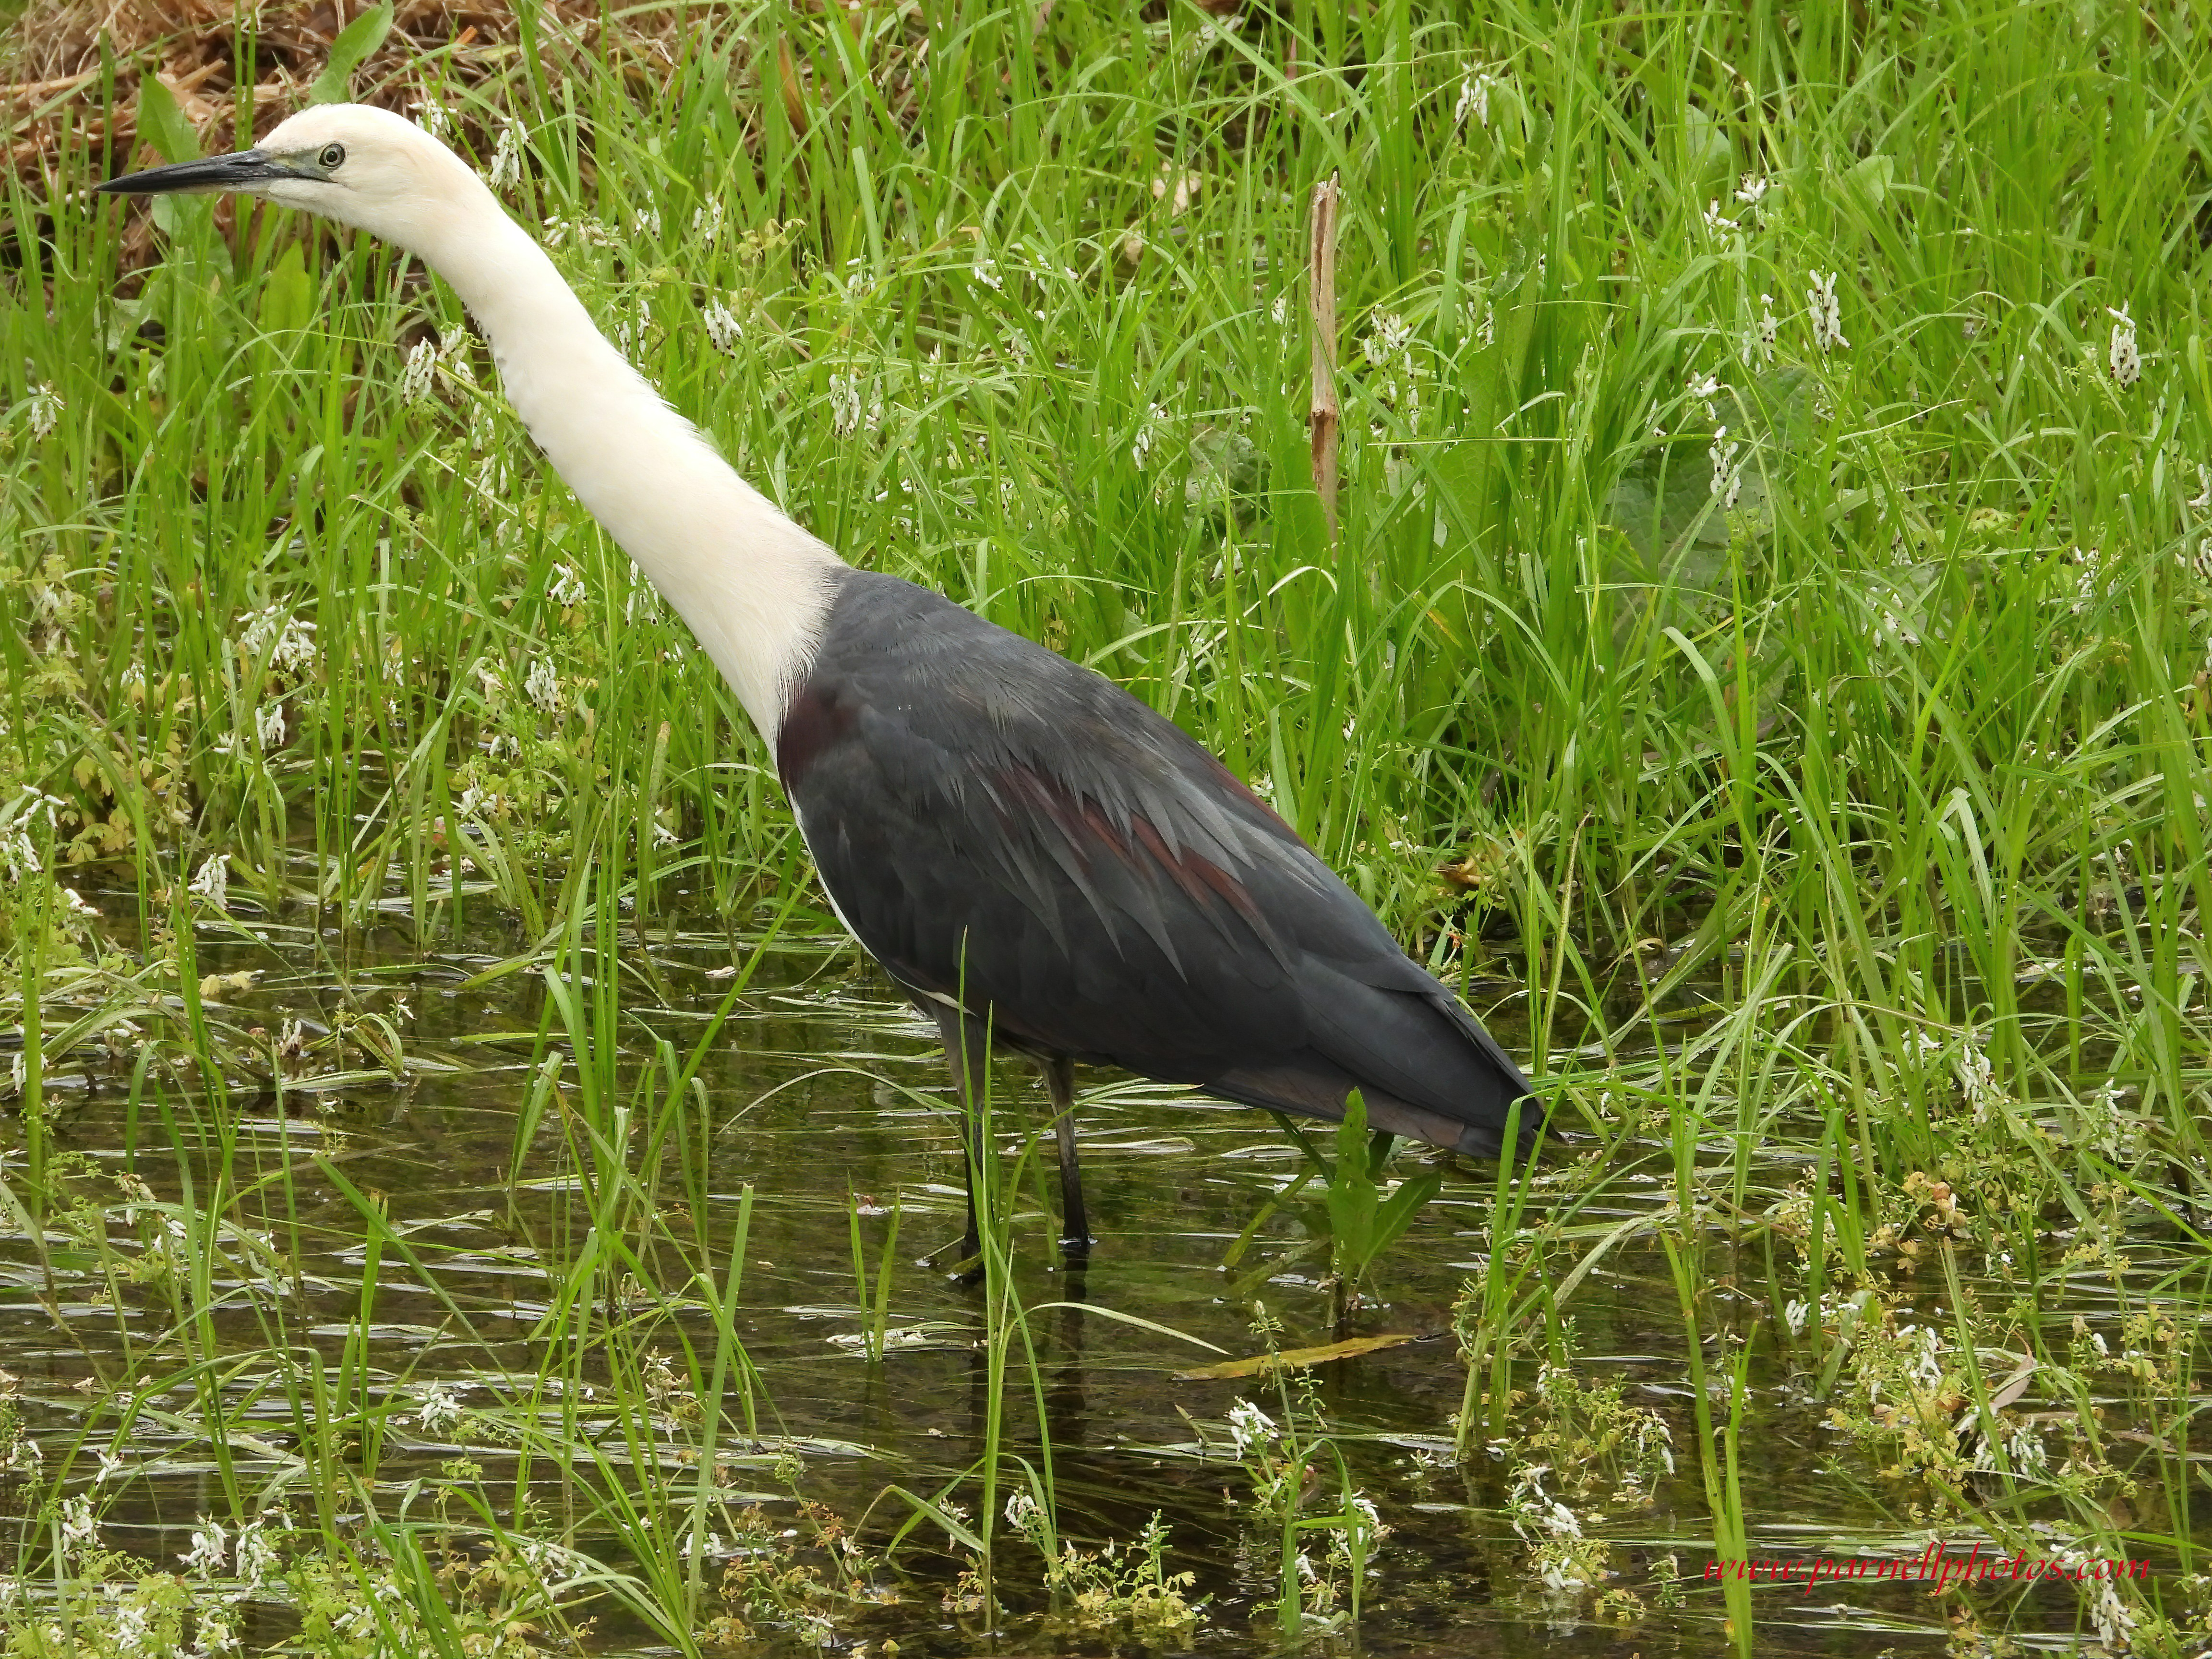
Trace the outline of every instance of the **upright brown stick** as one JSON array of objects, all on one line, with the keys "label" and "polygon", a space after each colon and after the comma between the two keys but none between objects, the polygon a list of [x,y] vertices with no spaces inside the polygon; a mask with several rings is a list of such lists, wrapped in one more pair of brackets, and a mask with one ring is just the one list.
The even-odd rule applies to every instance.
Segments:
[{"label": "upright brown stick", "polygon": [[1340,411],[1335,384],[1337,321],[1334,269],[1340,185],[1334,173],[1312,191],[1310,245],[1310,301],[1311,325],[1311,398],[1309,416],[1312,475],[1333,542],[1338,534],[1337,488]]}]

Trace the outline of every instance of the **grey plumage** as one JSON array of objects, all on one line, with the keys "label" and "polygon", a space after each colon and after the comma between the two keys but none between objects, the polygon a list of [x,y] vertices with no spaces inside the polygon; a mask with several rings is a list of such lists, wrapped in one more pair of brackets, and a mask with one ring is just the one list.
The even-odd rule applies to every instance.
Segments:
[{"label": "grey plumage", "polygon": [[[1449,992],[1404,953],[1366,905],[1261,801],[1182,729],[1101,677],[904,580],[854,571],[834,596],[814,659],[777,736],[777,763],[827,889],[864,945],[933,1013],[951,998],[1010,1046],[1194,1085],[1231,1100],[1333,1120],[1358,1086],[1373,1127],[1466,1152],[1498,1152],[1510,1106],[1530,1094],[1523,1074]],[[1533,1101],[1522,1108],[1521,1133],[1532,1140],[1542,1115]]]}]

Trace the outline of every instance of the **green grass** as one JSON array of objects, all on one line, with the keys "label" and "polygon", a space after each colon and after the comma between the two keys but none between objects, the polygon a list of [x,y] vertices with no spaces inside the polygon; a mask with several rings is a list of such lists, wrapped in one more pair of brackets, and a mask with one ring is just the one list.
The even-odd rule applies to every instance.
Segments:
[{"label": "green grass", "polygon": [[[1225,28],[1179,1],[1054,9],[749,9],[675,29],[672,59],[548,34],[480,81],[438,55],[418,71],[484,153],[512,121],[522,165],[506,197],[655,380],[751,479],[854,562],[912,577],[1116,678],[1249,776],[1544,1078],[1565,1143],[1463,1301],[1463,1452],[1513,1427],[1513,1388],[1576,1353],[1575,1297],[1624,1246],[1665,1239],[1698,1403],[1675,1422],[1692,1547],[1745,1534],[1735,1449],[1791,1430],[1729,1344],[1835,1414],[1841,1467],[1908,1536],[1936,1524],[2160,1561],[2159,1582],[2115,1587],[2142,1650],[2183,1650],[2205,1611],[2193,1498],[2212,980],[2212,375],[2204,304],[2209,56],[2184,15],[2070,4],[1698,11],[1302,5]],[[306,1176],[246,1131],[245,1074],[287,1064],[201,961],[326,963],[371,929],[404,925],[418,953],[512,928],[493,975],[546,975],[515,1155],[557,1121],[588,1187],[536,1241],[560,1266],[550,1324],[628,1380],[629,1451],[579,1478],[637,1562],[619,1590],[668,1641],[698,1640],[705,1589],[672,1540],[714,1528],[702,1484],[653,1485],[657,1417],[621,1285],[688,1286],[715,1345],[686,1358],[687,1388],[750,1435],[761,1401],[732,1322],[744,1255],[703,1222],[701,1054],[640,1021],[670,999],[645,931],[714,915],[733,943],[833,933],[761,745],[708,664],[529,450],[452,297],[392,252],[261,210],[220,236],[204,202],[165,208],[161,263],[118,280],[119,211],[81,188],[125,163],[69,137],[58,177],[9,181],[13,264],[0,306],[0,1031],[15,1125],[0,1177],[26,1239],[119,1207],[65,1133],[82,1079],[128,1093],[135,1159],[191,1238],[22,1247],[54,1285],[142,1272],[171,1298],[157,1351],[212,1436],[225,1525],[252,1522],[263,1492],[222,1463],[240,1419],[222,1380],[260,1363],[207,1322],[210,1264],[246,1253]],[[353,1348],[308,1342],[271,1289],[265,1352],[319,1354],[288,1383],[322,1490],[369,1478],[393,1395]],[[1341,538],[1331,540],[1307,464],[1306,195],[1329,173],[1341,178]],[[405,1069],[404,1021],[349,988],[314,1042],[322,1071]],[[389,1566],[437,1607],[454,1587],[388,1503]],[[356,1188],[362,1302],[408,1248]],[[136,915],[92,926],[63,890],[88,878],[135,894]],[[66,1606],[69,1553],[29,1526],[23,1571]],[[830,1606],[771,1576],[741,1588],[754,1620]],[[1717,1592],[1677,1614],[1646,1589],[1654,1629],[1716,1632]],[[560,1389],[530,1409],[546,1456],[568,1457]],[[1980,1602],[1985,1628],[2040,1629],[2047,1603]],[[270,1284],[299,1271],[299,1220],[270,1234]],[[1022,1315],[993,1312],[994,1380]],[[1729,1590],[1736,1642],[1767,1604]],[[1840,339],[1814,326],[1826,273]],[[2030,1391],[1991,1403],[2024,1358]]]}]

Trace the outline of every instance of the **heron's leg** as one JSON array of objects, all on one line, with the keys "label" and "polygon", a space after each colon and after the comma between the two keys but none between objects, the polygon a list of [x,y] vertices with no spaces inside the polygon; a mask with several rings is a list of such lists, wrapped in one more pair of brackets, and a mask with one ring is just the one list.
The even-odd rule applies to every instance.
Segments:
[{"label": "heron's leg", "polygon": [[1054,1117],[1054,1127],[1060,1166],[1063,1205],[1062,1244],[1064,1254],[1071,1257],[1086,1255],[1092,1242],[1087,1223],[1087,1212],[1081,1188],[1074,1125],[1074,1097],[1072,1060],[1055,1056],[1042,1062],[1043,1075]]},{"label": "heron's leg", "polygon": [[923,1005],[937,1021],[960,1111],[960,1129],[967,1178],[967,1220],[957,1266],[962,1272],[981,1258],[976,1193],[981,1160],[978,1139],[981,1128],[976,1099],[978,1084],[977,1069],[988,1061],[986,1049],[971,1024],[960,1011],[933,1002]]}]

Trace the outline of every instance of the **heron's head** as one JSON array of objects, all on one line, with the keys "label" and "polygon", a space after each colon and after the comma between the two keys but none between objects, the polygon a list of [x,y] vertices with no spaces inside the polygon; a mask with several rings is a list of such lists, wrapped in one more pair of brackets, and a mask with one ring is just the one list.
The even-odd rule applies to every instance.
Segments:
[{"label": "heron's head", "polygon": [[474,173],[445,146],[402,116],[367,105],[336,104],[312,106],[286,119],[256,148],[231,155],[174,164],[118,178],[98,186],[104,193],[136,194],[231,192],[258,196],[363,229],[419,253],[428,253],[441,222],[453,209],[489,200]]}]

